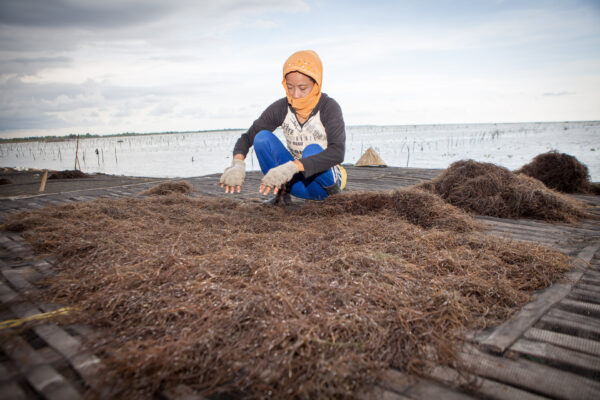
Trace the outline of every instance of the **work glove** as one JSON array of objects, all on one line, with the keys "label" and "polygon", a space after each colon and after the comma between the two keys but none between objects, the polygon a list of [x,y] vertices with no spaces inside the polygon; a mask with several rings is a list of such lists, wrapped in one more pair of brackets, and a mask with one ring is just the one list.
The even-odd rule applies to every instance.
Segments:
[{"label": "work glove", "polygon": [[300,171],[294,161],[290,161],[269,170],[263,178],[261,182],[265,187],[276,188],[280,187],[291,180],[295,174]]},{"label": "work glove", "polygon": [[236,159],[234,158],[230,167],[226,168],[220,179],[221,185],[228,187],[236,187],[240,186],[244,183],[245,175],[245,160]]}]

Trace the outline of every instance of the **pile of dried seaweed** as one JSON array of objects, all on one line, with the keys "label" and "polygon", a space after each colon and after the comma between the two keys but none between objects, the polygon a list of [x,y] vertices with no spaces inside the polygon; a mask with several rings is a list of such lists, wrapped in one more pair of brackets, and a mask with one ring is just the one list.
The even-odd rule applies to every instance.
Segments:
[{"label": "pile of dried seaweed", "polygon": [[521,173],[539,180],[544,183],[547,187],[566,193],[589,193],[591,190],[589,172],[587,166],[581,163],[574,157],[568,154],[553,151],[537,155],[533,160],[516,171],[516,173]]},{"label": "pile of dried seaweed", "polygon": [[451,364],[464,331],[496,324],[528,301],[530,292],[547,286],[569,268],[566,257],[552,250],[529,244],[508,242],[478,233],[467,214],[416,190],[396,193],[339,195],[322,203],[310,203],[296,210],[240,203],[224,199],[199,198],[177,195],[112,200],[105,199],[38,210],[13,216],[5,227],[20,232],[42,253],[57,254],[58,276],[49,280],[44,293],[54,302],[79,308],[71,319],[91,324],[105,336],[104,358],[111,372],[106,375],[116,397],[145,398],[183,382],[207,395],[220,392],[243,393],[250,398],[350,398],[358,387],[374,381],[381,370],[393,366],[407,372],[424,373],[432,363]]},{"label": "pile of dried seaweed", "polygon": [[530,218],[551,221],[575,222],[586,214],[579,203],[559,193],[548,188],[538,180],[527,176],[514,174],[506,168],[489,163],[482,163],[471,160],[462,160],[454,163],[440,175],[432,180],[418,185],[417,187],[439,194],[444,200],[455,206],[472,213],[505,218]]},{"label": "pile of dried seaweed", "polygon": [[72,179],[87,178],[91,177],[87,174],[79,170],[66,170],[62,171],[58,171],[51,174],[48,178],[49,179]]},{"label": "pile of dried seaweed", "polygon": [[392,192],[362,192],[346,193],[342,196],[332,196],[320,203],[312,203],[297,212],[302,215],[320,216],[338,216],[343,214],[360,215],[379,213],[386,210],[397,214],[397,216],[413,224],[426,228],[434,227],[462,232],[472,231],[478,227],[472,218],[456,207],[450,207],[436,194],[416,188],[408,190],[396,190]]},{"label": "pile of dried seaweed", "polygon": [[192,186],[188,182],[184,181],[167,181],[154,186],[147,190],[139,194],[144,195],[157,195],[161,196],[168,195],[174,193],[188,194],[192,192]]}]

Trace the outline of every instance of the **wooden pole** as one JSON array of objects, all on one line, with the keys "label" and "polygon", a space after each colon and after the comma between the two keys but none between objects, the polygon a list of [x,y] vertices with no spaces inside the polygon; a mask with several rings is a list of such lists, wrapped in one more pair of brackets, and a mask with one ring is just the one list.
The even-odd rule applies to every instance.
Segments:
[{"label": "wooden pole", "polygon": [[47,179],[48,174],[48,170],[45,170],[43,176],[39,190],[40,194],[42,192],[44,192]]},{"label": "wooden pole", "polygon": [[75,161],[74,170],[77,170],[77,166],[79,161],[78,160],[78,151],[79,139],[79,135],[77,135],[76,146],[76,150]]}]

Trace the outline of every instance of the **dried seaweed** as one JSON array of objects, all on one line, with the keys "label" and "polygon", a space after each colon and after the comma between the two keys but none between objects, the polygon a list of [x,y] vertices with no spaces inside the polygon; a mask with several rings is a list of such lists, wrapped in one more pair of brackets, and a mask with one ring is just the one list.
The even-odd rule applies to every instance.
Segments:
[{"label": "dried seaweed", "polygon": [[539,180],[544,183],[547,187],[566,193],[590,193],[591,189],[589,172],[587,166],[578,161],[578,159],[568,154],[552,151],[535,156],[533,160],[516,171],[516,173],[521,173]]},{"label": "dried seaweed", "polygon": [[[530,244],[509,242],[483,235],[463,212],[424,193],[403,191],[384,194],[362,194],[342,196],[293,210],[241,203],[225,199],[199,198],[177,195],[122,199],[104,199],[43,209],[12,216],[5,227],[22,232],[38,252],[56,255],[59,274],[45,282],[46,300],[78,308],[72,320],[89,324],[103,335],[102,357],[109,367],[106,376],[115,397],[146,398],[183,383],[208,395],[221,392],[236,393],[245,398],[350,398],[361,386],[375,381],[379,372],[391,366],[410,373],[424,374],[431,365],[455,363],[455,353],[465,331],[497,324],[529,300],[529,292],[548,286],[569,268],[567,258],[556,251]],[[451,219],[439,218],[445,212],[453,214],[461,228],[451,227]]]},{"label": "dried seaweed", "polygon": [[87,178],[91,177],[87,174],[79,170],[66,170],[62,171],[58,171],[51,174],[48,178],[49,179],[74,179]]},{"label": "dried seaweed", "polygon": [[362,215],[374,213],[390,212],[395,213],[399,217],[413,224],[426,228],[434,227],[462,232],[474,231],[477,227],[476,221],[459,209],[448,204],[439,196],[427,191],[412,188],[410,189],[398,190],[387,192],[351,192],[329,197],[323,202],[309,204],[298,211],[299,215],[324,216],[332,216],[344,214],[357,215]]},{"label": "dried seaweed", "polygon": [[175,193],[188,194],[192,192],[192,186],[188,182],[184,181],[166,181],[168,182],[163,182],[147,190],[140,193],[140,195],[163,196]]},{"label": "dried seaweed", "polygon": [[417,187],[438,194],[446,201],[455,206],[472,213],[504,218],[530,218],[551,221],[576,222],[586,214],[580,203],[546,187],[542,182],[527,176],[513,173],[507,169],[490,163],[482,163],[471,160],[462,160],[454,163],[440,175],[433,180],[417,185]]}]

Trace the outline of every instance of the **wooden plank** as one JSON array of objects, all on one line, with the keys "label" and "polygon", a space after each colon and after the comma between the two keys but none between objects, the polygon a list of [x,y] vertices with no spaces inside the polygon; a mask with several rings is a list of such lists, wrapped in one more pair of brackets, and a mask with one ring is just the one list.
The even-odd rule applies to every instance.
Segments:
[{"label": "wooden plank", "polygon": [[[78,339],[73,337],[61,328],[54,324],[37,325],[32,328],[36,334],[65,358],[75,370],[87,383],[91,387],[95,387],[98,382],[97,372],[99,371],[100,361],[96,356],[85,351],[81,343]],[[11,305],[10,308],[18,318],[26,318],[40,313],[40,309],[27,302]]]},{"label": "wooden plank", "polygon": [[600,372],[600,358],[595,356],[561,348],[552,344],[528,340],[529,339],[520,339],[511,346],[511,350],[519,353],[541,358],[542,359],[556,362],[561,364],[579,368],[594,372]]},{"label": "wooden plank", "polygon": [[550,246],[561,243],[561,242],[565,242],[564,238],[558,238],[554,239],[546,235],[533,235],[528,233],[507,231],[505,230],[494,228],[496,229],[489,229],[488,227],[486,233],[499,237],[505,240],[515,240],[531,242],[543,245]]},{"label": "wooden plank", "polygon": [[535,300],[525,306],[509,320],[498,327],[487,337],[479,343],[483,349],[489,350],[496,353],[502,353],[507,349],[528,329],[552,307],[555,303],[559,301],[569,293],[571,285],[559,283],[552,286],[543,292],[537,295]]},{"label": "wooden plank", "polygon": [[593,316],[599,318],[600,316],[600,304],[597,304],[573,300],[569,298],[565,298],[559,302],[558,306],[562,309],[576,313]]},{"label": "wooden plank", "polygon": [[597,293],[584,290],[580,289],[573,289],[568,295],[567,297],[571,299],[578,300],[585,302],[588,302],[596,304],[600,304],[600,297]]},{"label": "wooden plank", "polygon": [[358,392],[355,397],[358,400],[409,400],[411,399],[400,394],[390,391],[378,386],[373,386],[367,389],[364,389]]},{"label": "wooden plank", "polygon": [[0,345],[8,356],[15,361],[21,372],[26,378],[35,390],[49,400],[70,400],[81,399],[80,395],[70,383],[52,367],[46,363],[44,359],[19,336],[13,335],[4,340],[0,341]]},{"label": "wooden plank", "polygon": [[19,385],[14,381],[10,380],[9,374],[6,368],[0,363],[0,399],[9,400],[25,400],[27,397],[25,393]]},{"label": "wooden plank", "polygon": [[444,387],[429,381],[421,381],[413,386],[405,393],[409,398],[419,400],[439,399],[456,400],[467,400],[474,399],[474,397],[462,392],[460,392]]},{"label": "wooden plank", "polygon": [[596,280],[600,280],[600,272],[591,270],[587,270],[586,272],[585,270],[583,277],[581,278],[591,278]]},{"label": "wooden plank", "polygon": [[38,271],[45,276],[51,276],[55,274],[55,272],[51,264],[45,259],[41,259],[33,262],[33,264]]},{"label": "wooden plank", "polygon": [[567,311],[562,310],[555,308],[548,312],[547,316],[552,317],[579,323],[584,324],[600,332],[600,320],[590,317],[585,316]]},{"label": "wooden plank", "polygon": [[501,357],[494,356],[484,353],[473,348],[468,348],[460,355],[461,365],[468,370],[481,376],[519,387],[554,398],[563,399],[595,399],[600,398],[600,382],[586,378],[567,372],[555,369],[548,366],[521,359],[514,361]]},{"label": "wooden plank", "polygon": [[577,258],[573,261],[574,269],[568,273],[568,282],[555,284],[549,288],[537,295],[534,301],[526,305],[512,318],[498,327],[486,338],[480,342],[481,347],[496,353],[502,353],[524,333],[528,329],[534,325],[553,305],[561,300],[571,292],[573,284],[580,279],[586,266],[600,246],[600,244],[595,244],[586,247],[578,254]]},{"label": "wooden plank", "polygon": [[62,356],[66,358],[75,370],[86,382],[91,387],[96,387],[98,382],[98,376],[100,361],[97,357],[84,350],[80,341],[70,335],[61,328],[54,324],[47,324],[34,327],[34,331],[53,348],[59,352]]},{"label": "wooden plank", "polygon": [[600,265],[592,264],[590,264],[588,268],[593,271],[600,272]]},{"label": "wooden plank", "polygon": [[24,240],[19,236],[15,235],[11,235],[7,237],[12,240],[13,244],[10,250],[16,254],[20,256],[25,256],[30,254],[33,250],[30,244]]},{"label": "wooden plank", "polygon": [[101,334],[94,330],[90,327],[86,325],[78,324],[73,324],[68,327],[75,332],[75,334],[83,338],[84,342],[88,342],[90,343],[98,341],[102,338]]},{"label": "wooden plank", "polygon": [[18,290],[32,290],[33,286],[17,271],[13,269],[3,269],[2,274],[10,284]]},{"label": "wooden plank", "polygon": [[600,287],[595,285],[579,282],[576,286],[577,289],[579,289],[594,292],[598,294],[600,297]]},{"label": "wooden plank", "polygon": [[600,342],[566,334],[538,328],[530,328],[523,336],[528,339],[546,342],[555,345],[600,357]]},{"label": "wooden plank", "polygon": [[581,279],[581,282],[588,285],[595,285],[596,287],[600,287],[600,279],[592,278],[584,274]]},{"label": "wooden plank", "polygon": [[[600,246],[597,242],[596,244],[590,245],[585,247],[585,248],[576,256],[588,264],[590,263],[595,254],[598,250]],[[595,232],[596,234],[599,232]]]},{"label": "wooden plank", "polygon": [[537,235],[548,234],[552,236],[562,235],[564,238],[565,234],[564,229],[558,228],[551,225],[545,225],[545,224],[533,226],[529,225],[524,225],[520,223],[516,223],[508,222],[508,220],[490,220],[477,216],[476,219],[480,222],[491,228],[495,228],[513,232],[519,232],[519,231]]},{"label": "wooden plank", "polygon": [[35,283],[43,277],[41,273],[36,270],[29,262],[23,266],[16,268],[12,268],[13,273],[20,275],[25,280],[30,283]]},{"label": "wooden plank", "polygon": [[557,233],[561,233],[566,236],[592,234],[597,234],[597,230],[593,229],[588,229],[580,227],[572,226],[556,223],[552,223],[539,220],[529,219],[518,219],[500,218],[488,216],[481,216],[477,215],[475,219],[480,220],[493,225],[510,227],[514,225],[515,229],[521,228],[531,230],[542,230],[553,231]]},{"label": "wooden plank", "polygon": [[[565,233],[551,232],[529,232],[518,229],[508,229],[496,226],[486,226],[486,232],[490,232],[496,234],[496,235],[508,240],[527,240],[544,245],[548,243],[561,243],[566,245],[568,242],[567,238],[570,237],[563,234]],[[577,244],[572,244],[570,248],[574,248]]]},{"label": "wooden plank", "polygon": [[540,321],[538,328],[571,332],[576,335],[584,338],[595,339],[600,339],[600,330],[594,328],[585,323],[578,322],[550,316],[544,316]]},{"label": "wooden plank", "polygon": [[542,400],[547,398],[507,385],[494,381],[480,377],[476,377],[465,373],[460,374],[453,368],[438,366],[431,372],[430,376],[446,385],[455,386],[469,379],[475,379],[474,385],[468,390],[479,397],[496,400],[512,400],[516,399],[523,400]]},{"label": "wooden plank", "polygon": [[18,297],[18,294],[2,281],[0,279],[0,302],[3,303],[7,303],[11,301],[12,301]]},{"label": "wooden plank", "polygon": [[403,393],[415,384],[417,383],[417,379],[414,377],[401,372],[395,369],[390,368],[382,372],[377,381],[377,385],[389,390],[399,393]]},{"label": "wooden plank", "polygon": [[585,237],[585,230],[577,229],[576,230],[568,229],[547,224],[543,224],[535,226],[511,223],[504,220],[490,221],[476,217],[477,220],[482,223],[491,228],[495,228],[513,232],[522,232],[534,235],[541,236],[545,235],[559,238],[559,237],[563,238],[577,236]]}]

